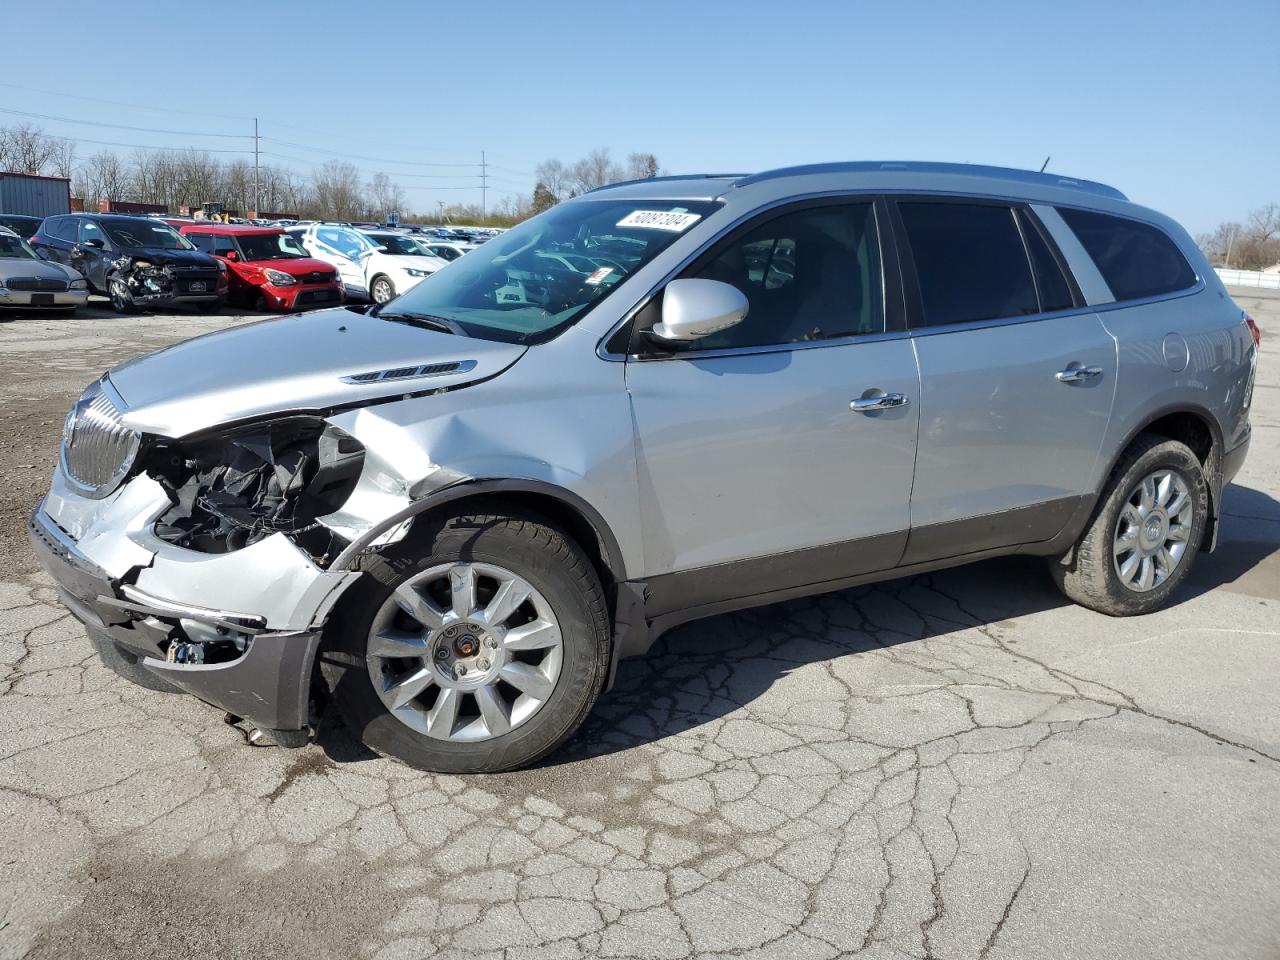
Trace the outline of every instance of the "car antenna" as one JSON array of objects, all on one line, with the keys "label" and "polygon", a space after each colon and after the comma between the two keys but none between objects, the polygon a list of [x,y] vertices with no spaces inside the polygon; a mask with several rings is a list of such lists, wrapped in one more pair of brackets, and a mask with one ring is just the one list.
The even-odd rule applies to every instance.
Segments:
[{"label": "car antenna", "polygon": [[1052,155],[1047,156],[1039,171],[1041,173],[1043,173],[1047,167],[1047,166],[1050,161]]}]

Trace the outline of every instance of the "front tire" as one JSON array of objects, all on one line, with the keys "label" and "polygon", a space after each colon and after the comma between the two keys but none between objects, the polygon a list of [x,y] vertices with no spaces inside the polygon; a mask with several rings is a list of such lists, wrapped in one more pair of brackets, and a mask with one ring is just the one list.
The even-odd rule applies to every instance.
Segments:
[{"label": "front tire", "polygon": [[370,288],[371,299],[377,304],[383,304],[395,298],[396,294],[394,285],[388,277],[379,274],[372,282]]},{"label": "front tire", "polygon": [[1209,509],[1209,489],[1200,460],[1185,444],[1156,435],[1140,434],[1113,471],[1093,519],[1077,543],[1071,561],[1053,560],[1049,569],[1060,589],[1077,604],[1113,616],[1130,616],[1152,612],[1166,606],[1189,573],[1204,536]]},{"label": "front tire", "polygon": [[120,277],[113,277],[108,281],[109,295],[113,310],[117,313],[124,315],[137,314],[139,310],[127,285]]},{"label": "front tire", "polygon": [[408,540],[369,560],[366,574],[344,597],[329,626],[320,660],[322,675],[344,720],[369,748],[420,769],[454,773],[499,772],[531,764],[559,746],[585,719],[605,683],[612,646],[602,584],[582,549],[562,531],[536,515],[513,511],[499,513],[451,514],[420,520]]}]

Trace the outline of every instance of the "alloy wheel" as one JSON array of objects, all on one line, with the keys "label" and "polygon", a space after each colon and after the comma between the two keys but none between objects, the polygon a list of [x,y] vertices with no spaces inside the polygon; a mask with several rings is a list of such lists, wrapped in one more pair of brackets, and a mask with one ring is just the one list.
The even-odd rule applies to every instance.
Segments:
[{"label": "alloy wheel", "polygon": [[530,583],[505,568],[492,564],[459,562],[434,566],[403,581],[374,615],[367,642],[366,661],[373,686],[388,712],[412,729],[433,738],[458,742],[482,741],[506,734],[528,721],[549,700],[559,678],[563,659],[561,627],[549,603]]},{"label": "alloy wheel", "polygon": [[1194,504],[1187,481],[1175,470],[1158,470],[1143,478],[1131,491],[1120,512],[1113,543],[1113,555],[1116,572],[1125,587],[1136,592],[1147,592],[1161,585],[1170,577],[1185,555],[1194,524]]}]

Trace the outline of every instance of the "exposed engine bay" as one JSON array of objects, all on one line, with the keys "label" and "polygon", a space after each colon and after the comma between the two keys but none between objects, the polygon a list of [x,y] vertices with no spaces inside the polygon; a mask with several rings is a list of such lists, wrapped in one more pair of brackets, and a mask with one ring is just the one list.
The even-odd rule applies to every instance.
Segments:
[{"label": "exposed engine bay", "polygon": [[185,268],[179,268],[172,264],[162,264],[143,258],[134,258],[125,256],[115,261],[112,279],[123,281],[134,303],[142,305],[155,301],[169,301],[177,298],[214,296],[218,291],[222,279],[217,271]]},{"label": "exposed engine bay", "polygon": [[316,519],[337,509],[352,494],[364,464],[364,447],[351,435],[320,418],[302,416],[275,420],[204,438],[156,444],[144,458],[145,468],[171,495],[175,504],[158,519],[154,531],[162,540],[203,553],[227,553],[244,548],[278,532],[287,533],[323,567],[342,543]]}]

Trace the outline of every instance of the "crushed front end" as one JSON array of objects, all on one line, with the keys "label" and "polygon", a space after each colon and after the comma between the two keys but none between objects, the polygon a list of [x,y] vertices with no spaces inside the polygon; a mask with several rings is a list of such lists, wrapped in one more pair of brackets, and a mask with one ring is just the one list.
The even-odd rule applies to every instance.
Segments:
[{"label": "crushed front end", "polygon": [[112,263],[111,291],[113,295],[138,307],[163,306],[184,303],[213,303],[227,295],[227,281],[225,271],[215,263],[210,265],[167,262],[160,258],[139,256],[124,256]]},{"label": "crushed front end", "polygon": [[54,579],[63,602],[85,626],[95,644],[112,643],[126,660],[171,685],[251,721],[280,743],[305,742],[292,734],[306,729],[310,679],[321,628],[335,600],[357,574],[325,570],[335,548],[332,535],[315,518],[347,499],[360,472],[364,452],[358,442],[317,417],[293,417],[178,442],[140,435],[121,424],[122,401],[105,378],[88,390],[67,417],[60,461],[47,496],[31,517],[29,535],[35,554]]}]

